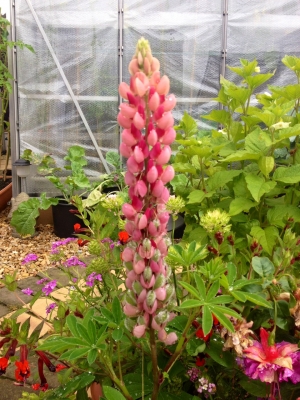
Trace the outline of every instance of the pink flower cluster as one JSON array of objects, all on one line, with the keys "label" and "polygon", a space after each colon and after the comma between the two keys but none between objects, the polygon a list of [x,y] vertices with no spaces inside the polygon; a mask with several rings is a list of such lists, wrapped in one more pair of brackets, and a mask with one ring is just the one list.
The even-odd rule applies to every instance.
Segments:
[{"label": "pink flower cluster", "polygon": [[135,55],[129,65],[129,71],[131,75],[130,86],[123,82],[118,89],[120,94],[127,102],[121,103],[118,121],[123,128],[120,149],[121,154],[127,159],[127,171],[124,179],[129,188],[129,196],[132,202],[123,204],[122,210],[127,220],[125,228],[131,237],[122,255],[127,274],[126,285],[128,289],[123,312],[128,316],[127,325],[136,337],[142,337],[150,326],[158,332],[158,339],[167,344],[172,344],[178,339],[175,333],[167,334],[165,328],[168,321],[175,315],[171,313],[174,306],[174,287],[168,281],[172,270],[163,262],[171,242],[167,236],[167,225],[169,218],[165,205],[169,198],[169,192],[165,185],[174,178],[174,169],[170,165],[164,168],[164,164],[169,161],[171,154],[170,144],[174,141],[176,133],[173,128],[174,121],[171,112],[177,102],[174,95],[168,95],[170,84],[167,76],[160,77],[159,66],[159,61],[152,56],[148,41],[142,38],[138,41]]}]

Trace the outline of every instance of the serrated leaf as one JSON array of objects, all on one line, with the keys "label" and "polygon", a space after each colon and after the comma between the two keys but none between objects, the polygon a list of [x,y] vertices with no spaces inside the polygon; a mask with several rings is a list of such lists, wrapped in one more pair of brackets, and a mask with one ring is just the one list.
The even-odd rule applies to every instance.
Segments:
[{"label": "serrated leaf", "polygon": [[202,201],[205,197],[205,193],[201,190],[194,190],[189,194],[188,199],[189,199],[188,204],[201,203]]},{"label": "serrated leaf", "polygon": [[219,171],[215,173],[212,177],[208,178],[207,183],[210,189],[211,190],[215,190],[226,185],[228,182],[232,181],[234,177],[238,176],[243,171],[239,170],[232,170],[228,171]]},{"label": "serrated leaf", "polygon": [[285,183],[291,183],[291,184],[300,182],[300,166],[299,164],[288,167],[280,167],[276,169],[273,175],[273,180],[278,181]]},{"label": "serrated leaf", "polygon": [[276,186],[276,182],[270,181],[266,182],[265,179],[252,173],[245,175],[245,181],[246,179],[248,189],[256,202],[259,202],[260,198],[265,194],[270,192]]},{"label": "serrated leaf", "polygon": [[251,234],[258,242],[269,255],[271,255],[273,249],[276,243],[277,238],[279,235],[277,228],[270,226],[265,229],[262,229],[262,228],[258,226],[254,226],[251,230]]},{"label": "serrated leaf", "polygon": [[232,216],[239,214],[242,212],[248,212],[252,207],[256,206],[257,203],[254,202],[246,198],[236,198],[230,202],[229,215]]}]

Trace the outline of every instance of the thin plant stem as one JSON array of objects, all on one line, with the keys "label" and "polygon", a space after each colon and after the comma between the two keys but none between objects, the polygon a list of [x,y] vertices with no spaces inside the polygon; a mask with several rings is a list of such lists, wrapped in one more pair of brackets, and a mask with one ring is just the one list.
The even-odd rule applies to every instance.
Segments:
[{"label": "thin plant stem", "polygon": [[153,328],[151,326],[152,321],[152,317],[151,315],[150,322],[150,341],[151,355],[152,363],[153,383],[153,390],[151,398],[151,400],[157,400],[158,396],[159,388],[160,384],[159,379],[159,372],[157,360],[157,350],[155,338],[155,332]]},{"label": "thin plant stem", "polygon": [[142,400],[144,400],[144,352],[142,348]]},{"label": "thin plant stem", "polygon": [[120,343],[118,340],[117,344],[118,360],[119,376],[119,378],[123,385],[122,369],[121,364],[120,344]]}]

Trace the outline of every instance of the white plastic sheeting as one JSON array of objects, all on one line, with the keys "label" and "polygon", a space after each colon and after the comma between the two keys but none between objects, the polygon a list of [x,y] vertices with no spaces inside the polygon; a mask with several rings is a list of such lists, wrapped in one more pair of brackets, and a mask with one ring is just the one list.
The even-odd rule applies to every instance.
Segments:
[{"label": "white plastic sheeting", "polygon": [[[272,80],[272,84],[284,84],[291,76],[281,65],[281,58],[286,54],[300,55],[299,35],[300,23],[300,0],[177,0],[17,0],[15,4],[15,26],[17,38],[33,46],[36,53],[32,55],[28,50],[18,51],[17,73],[19,108],[19,127],[20,151],[30,147],[33,151],[52,153],[60,164],[69,145],[78,144],[85,147],[89,161],[87,173],[94,177],[104,172],[103,158],[108,150],[117,150],[119,142],[119,129],[116,123],[118,108],[118,84],[123,80],[128,81],[129,76],[127,66],[133,54],[137,40],[142,36],[149,40],[154,54],[161,62],[161,71],[170,77],[172,91],[179,98],[174,114],[179,121],[185,109],[197,119],[219,106],[210,100],[216,96],[219,88],[219,76],[224,66],[222,55],[227,57],[226,64],[237,65],[239,58],[258,59],[262,72],[277,69],[277,77]],[[27,182],[28,191],[38,193],[48,188],[47,181],[34,178]],[[201,120],[199,125],[204,128],[209,127],[209,121]],[[227,78],[234,78],[226,71]]]}]

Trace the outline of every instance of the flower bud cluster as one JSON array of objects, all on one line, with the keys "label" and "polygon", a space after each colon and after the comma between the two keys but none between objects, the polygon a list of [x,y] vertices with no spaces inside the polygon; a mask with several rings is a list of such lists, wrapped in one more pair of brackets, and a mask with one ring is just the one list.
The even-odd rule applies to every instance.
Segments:
[{"label": "flower bud cluster", "polygon": [[169,213],[166,209],[166,204],[169,198],[169,192],[165,185],[174,178],[174,170],[172,166],[163,167],[169,161],[171,154],[170,144],[174,141],[176,135],[173,125],[174,121],[171,112],[176,103],[175,95],[168,95],[170,83],[167,76],[160,77],[158,60],[153,57],[148,41],[142,38],[138,42],[136,53],[129,65],[129,71],[131,75],[130,86],[123,82],[118,89],[120,94],[127,102],[121,103],[118,121],[123,128],[120,149],[121,154],[127,159],[127,171],[125,175],[125,182],[129,187],[129,195],[131,202],[123,204],[122,211],[126,218],[125,229],[131,237],[121,256],[127,271],[126,286],[128,290],[125,297],[124,312],[127,316],[126,325],[128,329],[132,331],[135,337],[142,337],[150,326],[158,332],[158,339],[167,344],[172,344],[178,339],[175,333],[167,334],[165,329],[166,325],[173,315],[171,311],[174,306],[174,287],[168,282],[171,271],[164,261],[170,244],[167,235],[167,225],[169,218]]}]

